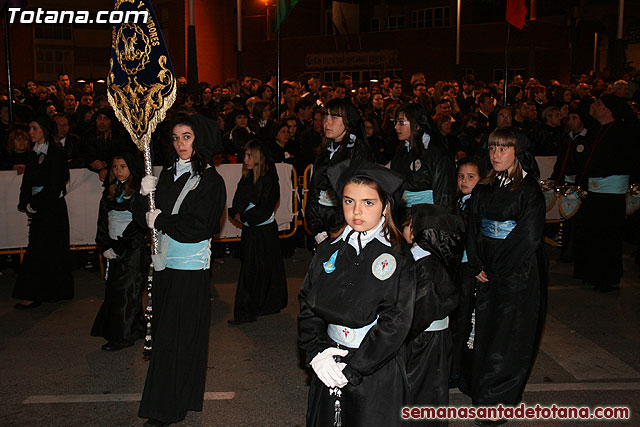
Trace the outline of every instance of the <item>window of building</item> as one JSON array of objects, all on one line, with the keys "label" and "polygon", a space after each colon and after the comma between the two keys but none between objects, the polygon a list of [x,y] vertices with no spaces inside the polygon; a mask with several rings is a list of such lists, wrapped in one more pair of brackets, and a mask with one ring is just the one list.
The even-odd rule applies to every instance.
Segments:
[{"label": "window of building", "polygon": [[387,18],[387,30],[395,30],[404,29],[405,27],[404,20],[404,16],[391,16]]},{"label": "window of building", "polygon": [[411,27],[418,29],[422,28],[443,27],[450,26],[450,7],[437,7],[435,8],[430,8],[415,10],[411,12]]},{"label": "window of building", "polygon": [[372,18],[371,21],[371,27],[370,31],[374,32],[378,32],[381,30],[380,25],[380,18]]},{"label": "window of building", "polygon": [[35,38],[38,39],[63,40],[72,40],[72,25],[67,23],[65,24],[37,24],[34,26]]},{"label": "window of building", "polygon": [[73,51],[71,47],[36,47],[36,70],[38,79],[47,79],[51,76],[44,77],[47,75],[55,75],[59,72],[73,70],[74,62],[73,55]]}]

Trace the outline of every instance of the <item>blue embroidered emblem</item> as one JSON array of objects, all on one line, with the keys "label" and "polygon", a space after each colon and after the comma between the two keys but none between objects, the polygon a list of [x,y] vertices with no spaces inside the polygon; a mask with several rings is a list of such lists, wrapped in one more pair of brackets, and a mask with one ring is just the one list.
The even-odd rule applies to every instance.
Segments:
[{"label": "blue embroidered emblem", "polygon": [[337,249],[331,256],[328,261],[324,262],[323,265],[325,272],[329,274],[335,271],[335,263],[338,252]]}]

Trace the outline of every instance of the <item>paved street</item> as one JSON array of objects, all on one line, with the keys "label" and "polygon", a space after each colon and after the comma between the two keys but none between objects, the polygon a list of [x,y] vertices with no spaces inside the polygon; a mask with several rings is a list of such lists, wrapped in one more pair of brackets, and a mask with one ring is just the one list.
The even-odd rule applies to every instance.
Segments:
[{"label": "paved street", "polygon": [[[76,298],[71,301],[44,304],[40,307],[22,312],[12,309],[14,302],[10,297],[15,277],[14,270],[5,270],[0,282],[0,426],[140,426],[144,420],[137,417],[139,396],[142,390],[147,367],[141,356],[142,342],[116,353],[101,352],[102,339],[88,336],[103,295],[103,283],[98,272],[75,269]],[[564,426],[585,425],[640,425],[640,282],[637,268],[632,264],[631,247],[626,248],[625,275],[620,292],[601,294],[571,279],[571,265],[557,263],[558,250],[548,247],[552,262],[552,284],[549,294],[549,315],[540,353],[525,395],[526,404],[594,406],[614,405],[631,407],[632,420],[624,422],[511,422],[506,425]],[[294,258],[286,261],[289,291],[289,306],[281,313],[259,319],[257,323],[229,328],[239,261],[228,256],[223,264],[215,264],[213,291],[207,396],[202,413],[190,413],[181,426],[304,426],[308,374],[302,366],[296,344],[297,297],[310,257],[306,251],[298,249]],[[468,405],[471,401],[456,390],[451,390],[451,406]],[[473,425],[470,421],[455,421],[450,426]]]}]

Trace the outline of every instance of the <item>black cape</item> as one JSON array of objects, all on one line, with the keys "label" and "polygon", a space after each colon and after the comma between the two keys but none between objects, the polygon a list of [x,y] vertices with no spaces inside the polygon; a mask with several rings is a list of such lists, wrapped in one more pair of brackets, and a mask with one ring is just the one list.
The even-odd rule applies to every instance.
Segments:
[{"label": "black cape", "polygon": [[407,151],[404,146],[400,147],[396,154],[391,162],[391,169],[401,174],[406,179],[402,190],[414,191],[433,190],[434,204],[446,206],[455,206],[456,196],[456,169],[453,161],[439,137],[436,135],[431,137],[428,147],[419,159],[415,157],[414,153]]},{"label": "black cape", "polygon": [[[268,224],[258,225],[270,219],[280,198],[279,181],[273,164],[272,169],[254,184],[252,171],[240,180],[229,212],[232,217],[238,212],[241,220],[249,225],[243,225],[240,247],[241,268],[235,296],[234,319],[241,321],[255,320],[256,316],[277,313],[286,306],[288,301],[287,283],[278,235],[278,226],[275,220]],[[251,202],[256,206],[246,210]]]},{"label": "black cape", "polygon": [[[341,239],[337,241],[327,239],[318,247],[299,295],[300,313],[298,320],[300,347],[305,351],[307,365],[318,353],[337,344],[327,335],[327,325],[331,323],[356,328],[371,324],[377,318],[377,323],[367,333],[358,349],[350,349],[343,361],[347,364],[343,371],[349,383],[341,389],[342,421],[345,426],[401,425],[400,409],[408,397],[405,369],[405,361],[401,354],[401,347],[410,329],[415,293],[415,277],[410,254],[392,248],[375,239],[369,242],[358,255],[353,247]],[[329,389],[313,374],[309,394],[307,417],[307,426],[321,426],[334,425],[334,398],[329,396]],[[378,279],[371,269],[383,253],[394,258],[396,267],[394,273],[385,280]],[[322,265],[338,250],[334,272],[328,273]]]},{"label": "black cape", "polygon": [[[469,201],[468,209],[470,214],[467,248],[471,272],[474,276],[484,270],[490,282],[478,285],[476,297],[475,338],[471,371],[466,374],[467,381],[460,385],[461,390],[472,397],[474,405],[489,405],[501,403],[511,405],[519,404],[536,355],[546,312],[546,295],[548,268],[542,242],[546,208],[541,190],[535,179],[527,175],[517,190],[511,191],[513,183],[500,187],[498,183],[476,186]],[[482,218],[498,221],[514,220],[518,223],[505,239],[493,239],[480,234],[480,222]]]},{"label": "black cape", "polygon": [[110,199],[107,194],[108,186],[100,202],[97,227],[96,242],[101,253],[111,248],[119,257],[108,261],[108,278],[105,285],[105,297],[93,325],[91,332],[91,336],[101,336],[110,341],[123,344],[132,342],[144,336],[146,330],[143,317],[142,297],[145,287],[148,269],[149,265],[146,260],[144,243],[147,229],[142,227],[134,220],[129,223],[123,232],[122,236],[114,240],[109,236],[109,211],[129,211],[133,213],[134,199],[142,196],[136,191],[128,198],[119,203],[116,198]]},{"label": "black cape", "polygon": [[[167,268],[153,273],[153,349],[139,411],[139,416],[174,423],[184,419],[188,410],[202,410],[207,367],[210,318],[210,279],[209,270],[178,270]],[[185,173],[174,182],[174,165],[163,170],[158,181],[156,195],[156,206],[163,211],[156,219],[154,226],[177,241],[184,243],[195,243],[211,238],[219,229],[226,198],[226,192],[223,179],[212,167],[205,170],[198,185],[187,194],[177,214],[171,214],[173,207],[190,174]],[[147,207],[143,198],[136,205],[136,220],[143,221]]]},{"label": "black cape", "polygon": [[[69,299],[74,297],[74,282],[71,265],[69,227],[67,208],[64,197],[66,181],[70,178],[64,151],[57,144],[50,142],[46,155],[29,152],[28,158],[21,185],[18,209],[23,210],[29,205],[36,213],[30,214],[29,241],[13,292],[13,298],[35,301]],[[32,194],[32,187],[44,187],[36,194]]]},{"label": "black cape", "polygon": [[[308,196],[305,213],[305,217],[308,226],[312,234],[315,235],[324,231],[330,233],[337,231],[344,224],[344,220],[341,201],[336,201],[337,206],[326,206],[319,203],[320,194],[323,190],[335,195],[327,174],[327,169],[331,166],[341,162],[341,161],[355,158],[373,161],[373,155],[367,143],[357,140],[352,147],[343,146],[336,152],[332,156],[328,149],[323,152],[314,162],[313,171],[309,188]],[[328,141],[329,145],[338,143]]]}]

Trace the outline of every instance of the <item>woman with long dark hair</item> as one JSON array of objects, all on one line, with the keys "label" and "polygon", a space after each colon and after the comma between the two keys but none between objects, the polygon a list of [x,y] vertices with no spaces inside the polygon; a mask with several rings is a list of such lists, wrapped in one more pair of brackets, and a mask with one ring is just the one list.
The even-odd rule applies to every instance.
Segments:
[{"label": "woman with long dark hair", "polygon": [[104,300],[93,324],[91,335],[104,337],[108,342],[101,347],[103,351],[116,351],[132,346],[137,339],[144,337],[145,331],[142,307],[142,298],[148,270],[144,244],[147,228],[139,225],[132,217],[136,198],[143,197],[139,194],[140,182],[142,175],[142,165],[140,160],[134,153],[124,152],[115,155],[110,159],[111,169],[111,180],[106,187],[100,202],[96,240],[102,254],[107,261],[107,270]]},{"label": "woman with long dark hair", "polygon": [[234,318],[228,322],[232,325],[256,321],[257,316],[277,313],[287,305],[288,296],[286,278],[278,234],[278,226],[275,220],[275,209],[280,197],[279,181],[275,166],[267,157],[262,146],[256,142],[251,142],[246,146],[241,179],[237,187],[229,215],[242,225],[242,234],[240,248],[241,268],[235,297]]},{"label": "woman with long dark hair", "polygon": [[319,243],[328,236],[334,236],[344,223],[342,209],[327,175],[327,168],[344,160],[356,158],[374,161],[373,154],[365,138],[363,123],[358,111],[353,104],[342,99],[333,99],[327,103],[322,112],[324,131],[323,151],[314,163],[305,215],[309,229]]},{"label": "woman with long dark hair", "polygon": [[71,269],[69,223],[66,203],[64,197],[66,193],[66,183],[69,178],[66,156],[62,148],[54,142],[52,130],[54,125],[48,117],[40,116],[29,123],[29,136],[33,146],[29,153],[20,191],[18,210],[25,212],[29,218],[29,243],[13,291],[13,298],[22,299],[14,307],[20,310],[37,307],[44,301],[54,301],[74,298],[74,281]]},{"label": "woman with long dark hair", "polygon": [[426,112],[420,104],[408,103],[402,105],[395,113],[395,130],[401,143],[391,163],[391,168],[405,178],[403,198],[407,207],[424,203],[436,204],[444,206],[455,206],[456,195],[455,164],[442,141],[442,137],[436,132],[432,132]]},{"label": "woman with long dark hair", "polygon": [[487,406],[500,404],[513,406],[519,403],[534,362],[538,347],[545,315],[547,273],[548,269],[542,243],[546,209],[543,195],[531,168],[534,159],[512,131],[499,128],[491,134],[488,141],[492,170],[474,189],[466,207],[470,214],[467,251],[471,273],[476,277],[475,324],[471,370],[463,377],[461,389],[472,398],[474,405]]},{"label": "woman with long dark hair", "polygon": [[[213,142],[205,137],[205,117],[191,116],[176,119],[170,129],[175,153],[170,164],[164,168],[158,179],[148,174],[141,181],[141,195],[155,192],[156,210],[146,212],[146,225],[158,231],[159,248],[157,255],[153,255],[153,349],[138,415],[149,419],[149,425],[164,425],[181,421],[189,410],[202,411],[207,367],[210,318],[210,272],[211,238],[219,231],[221,218],[225,205],[226,193],[223,178],[206,162],[213,156]],[[146,203],[138,203],[136,209],[139,218],[147,209]]]}]

